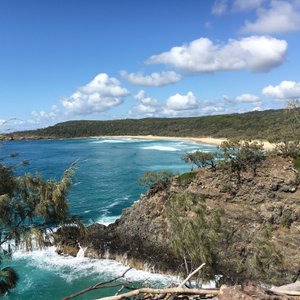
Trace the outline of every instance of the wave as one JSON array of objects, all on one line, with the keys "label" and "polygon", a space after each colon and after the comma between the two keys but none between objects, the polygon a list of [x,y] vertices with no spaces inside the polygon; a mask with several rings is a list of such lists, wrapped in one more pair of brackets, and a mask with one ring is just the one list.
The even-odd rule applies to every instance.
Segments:
[{"label": "wave", "polygon": [[145,142],[149,142],[149,140],[136,139],[132,138],[111,138],[107,139],[99,139],[92,141],[88,142],[91,143],[123,143],[128,143]]},{"label": "wave", "polygon": [[100,223],[98,224],[106,225],[106,226],[113,223],[119,218],[121,217],[119,216],[104,216],[106,215],[102,216],[98,219],[97,219],[95,223]]},{"label": "wave", "polygon": [[168,146],[158,145],[154,145],[152,146],[141,147],[141,149],[148,150],[167,151],[180,151],[182,150],[174,147]]},{"label": "wave", "polygon": [[[99,278],[104,281],[104,280],[121,275],[128,267],[116,261],[107,259],[92,259],[79,255],[76,257],[58,255],[55,251],[55,247],[49,247],[41,250],[35,250],[31,252],[21,251],[16,251],[13,255],[13,260],[19,262],[28,267],[32,267],[34,272],[47,271],[55,274],[62,278],[68,282],[85,277],[91,276],[92,275]],[[136,281],[147,280],[153,283],[158,282],[164,284],[168,284],[179,281],[177,277],[147,272],[134,269],[132,269],[124,276],[129,280]]]}]

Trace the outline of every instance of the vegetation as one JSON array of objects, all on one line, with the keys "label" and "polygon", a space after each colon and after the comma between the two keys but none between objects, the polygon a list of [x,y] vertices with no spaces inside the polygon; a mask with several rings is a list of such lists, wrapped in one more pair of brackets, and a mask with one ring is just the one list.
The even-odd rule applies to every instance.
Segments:
[{"label": "vegetation", "polygon": [[70,121],[57,124],[47,128],[37,130],[14,133],[15,137],[20,136],[31,137],[29,136],[60,138],[115,135],[150,135],[173,136],[183,136],[197,137],[201,136],[222,137],[237,137],[243,139],[265,139],[272,136],[286,136],[290,141],[300,137],[300,124],[295,122],[294,129],[295,134],[291,132],[290,121],[285,110],[267,110],[269,111],[251,112],[241,114],[237,114],[182,118],[158,118],[134,119],[103,121]]},{"label": "vegetation", "polygon": [[224,162],[220,165],[224,168],[230,171],[230,174],[235,174],[238,183],[242,182],[241,181],[241,172],[250,169],[255,177],[256,175],[256,171],[257,167],[265,158],[265,154],[263,148],[263,144],[255,141],[253,142],[245,141],[241,141],[234,139],[222,142],[219,148],[222,152],[224,156]]},{"label": "vegetation", "polygon": [[[67,195],[72,183],[72,177],[75,170],[74,165],[67,169],[60,181],[49,180],[45,181],[39,174],[33,175],[29,174],[19,177],[15,176],[12,169],[0,163],[0,256],[2,260],[11,257],[13,247],[24,246],[27,250],[31,250],[35,247],[42,247],[50,243],[49,236],[49,229],[59,226],[66,226],[70,224],[81,224],[78,220],[69,214]],[[0,270],[0,294],[5,294],[9,289],[14,288],[18,280],[18,276],[12,268],[7,267]]]},{"label": "vegetation", "polygon": [[149,191],[148,190],[148,195],[150,195],[157,192],[157,191],[165,189],[170,183],[171,178],[173,177],[173,173],[165,171],[157,172],[150,171],[146,171],[143,177],[138,180],[139,184],[143,185],[148,187]]},{"label": "vegetation", "polygon": [[176,178],[177,182],[180,186],[185,186],[189,184],[194,180],[197,175],[197,172],[186,172],[188,173],[184,173],[180,175]]},{"label": "vegetation", "polygon": [[227,229],[224,225],[221,220],[223,213],[223,209],[216,209],[210,210],[206,207],[205,202],[199,195],[188,193],[182,193],[173,196],[171,200],[171,207],[169,213],[169,217],[171,221],[174,235],[171,245],[172,248],[176,257],[183,260],[185,270],[187,275],[200,264],[205,263],[205,268],[201,273],[201,278],[205,281],[211,279],[217,273],[216,266],[216,257],[218,250],[221,246],[227,233]]},{"label": "vegetation", "polygon": [[193,165],[195,165],[199,168],[212,167],[210,168],[215,169],[216,165],[215,158],[216,160],[216,154],[214,153],[198,151],[191,153],[187,153],[182,156],[182,160],[183,160],[191,165],[191,171],[193,171]]}]

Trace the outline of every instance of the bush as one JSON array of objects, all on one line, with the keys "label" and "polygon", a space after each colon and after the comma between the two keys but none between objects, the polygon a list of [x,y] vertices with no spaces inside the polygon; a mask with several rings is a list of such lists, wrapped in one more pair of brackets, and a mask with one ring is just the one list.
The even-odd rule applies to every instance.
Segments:
[{"label": "bush", "polygon": [[188,172],[180,175],[176,178],[177,182],[180,186],[185,186],[191,183],[195,178],[197,174],[197,172]]}]

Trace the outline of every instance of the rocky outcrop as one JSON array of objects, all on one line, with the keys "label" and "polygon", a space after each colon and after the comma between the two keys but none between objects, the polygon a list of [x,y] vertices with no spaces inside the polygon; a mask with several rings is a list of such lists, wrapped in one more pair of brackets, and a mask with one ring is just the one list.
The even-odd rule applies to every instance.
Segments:
[{"label": "rocky outcrop", "polygon": [[[269,157],[259,166],[255,178],[251,173],[244,172],[240,183],[233,179],[229,180],[228,174],[221,169],[214,170],[206,169],[201,169],[186,181],[179,177],[173,179],[168,187],[163,190],[158,190],[154,193],[149,193],[123,212],[122,217],[113,224],[106,226],[98,224],[94,224],[86,229],[86,233],[82,236],[75,232],[68,233],[68,238],[62,238],[63,234],[58,233],[56,240],[59,253],[70,253],[71,248],[78,250],[77,241],[85,248],[85,255],[94,258],[109,258],[117,260],[134,267],[146,269],[150,271],[176,273],[182,267],[182,262],[175,255],[170,246],[173,236],[171,222],[168,216],[173,196],[180,193],[193,193],[203,200],[208,210],[222,208],[224,212],[223,219],[224,224],[233,230],[228,245],[235,251],[233,256],[238,259],[244,260],[251,256],[257,249],[260,238],[265,229],[269,229],[267,240],[282,257],[283,261],[280,267],[269,265],[270,269],[273,273],[276,283],[281,284],[292,282],[300,268],[300,202],[299,173],[294,168],[291,160],[277,157]],[[187,219],[193,216],[187,215]],[[252,274],[255,280],[256,274]]]}]

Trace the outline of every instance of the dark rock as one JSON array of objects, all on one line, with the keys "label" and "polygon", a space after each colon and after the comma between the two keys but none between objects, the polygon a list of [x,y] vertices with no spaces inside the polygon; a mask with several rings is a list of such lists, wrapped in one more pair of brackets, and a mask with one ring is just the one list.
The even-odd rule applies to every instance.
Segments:
[{"label": "dark rock", "polygon": [[279,187],[279,185],[277,184],[272,184],[271,187],[272,192],[273,191],[277,191]]}]

